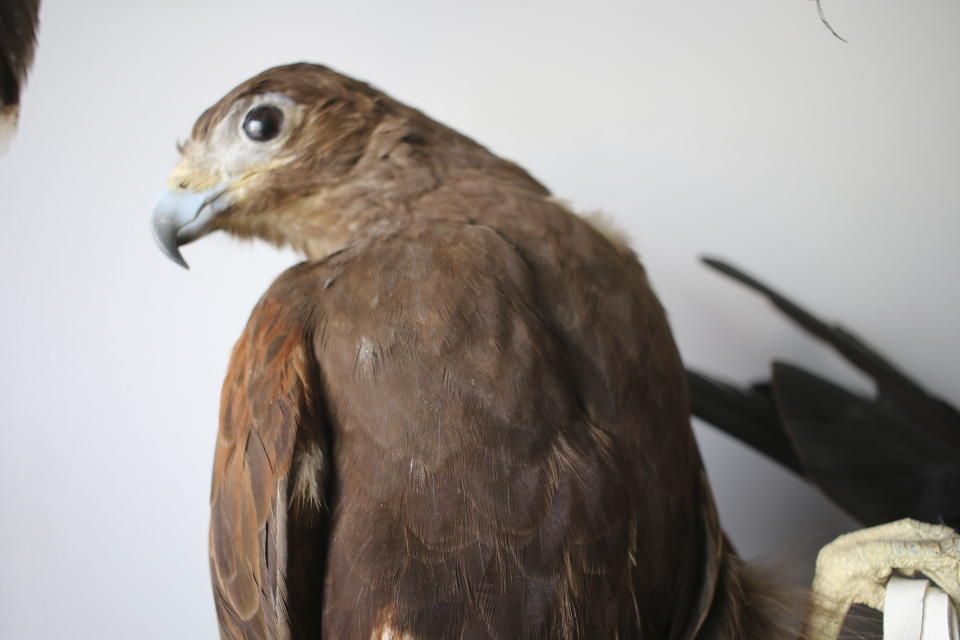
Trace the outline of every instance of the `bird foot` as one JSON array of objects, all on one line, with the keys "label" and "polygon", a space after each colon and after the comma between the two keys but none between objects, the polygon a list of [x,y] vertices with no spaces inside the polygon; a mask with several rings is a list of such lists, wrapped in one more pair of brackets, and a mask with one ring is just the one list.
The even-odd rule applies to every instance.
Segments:
[{"label": "bird foot", "polygon": [[849,608],[854,604],[862,604],[883,611],[886,585],[894,572],[906,576],[922,573],[943,590],[954,604],[960,603],[960,534],[947,526],[924,523],[909,519],[902,520],[845,534],[822,548],[818,556],[813,587],[813,606],[808,620],[806,637],[816,640],[836,640]]}]

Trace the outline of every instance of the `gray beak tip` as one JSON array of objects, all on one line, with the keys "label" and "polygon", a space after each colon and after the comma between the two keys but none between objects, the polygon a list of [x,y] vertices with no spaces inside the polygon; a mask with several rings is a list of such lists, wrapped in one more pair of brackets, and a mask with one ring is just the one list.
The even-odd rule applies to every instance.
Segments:
[{"label": "gray beak tip", "polygon": [[180,252],[179,247],[206,234],[214,217],[229,205],[229,197],[222,197],[226,188],[225,183],[204,191],[166,191],[162,193],[155,204],[152,219],[152,231],[157,244],[166,256],[185,269],[190,269]]},{"label": "gray beak tip", "polygon": [[153,229],[153,236],[158,246],[164,254],[171,260],[185,269],[189,269],[189,266],[181,254],[176,238],[176,229],[162,224],[158,224],[154,220]]}]

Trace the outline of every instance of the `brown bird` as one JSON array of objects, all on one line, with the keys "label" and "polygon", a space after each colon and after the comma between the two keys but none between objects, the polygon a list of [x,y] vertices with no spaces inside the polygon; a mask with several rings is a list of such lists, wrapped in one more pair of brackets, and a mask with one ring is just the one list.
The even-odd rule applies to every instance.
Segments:
[{"label": "brown bird", "polygon": [[19,114],[20,95],[28,72],[33,60],[38,22],[40,0],[4,0],[0,5],[0,150],[2,150],[16,126]]},{"label": "brown bird", "polygon": [[569,211],[526,171],[382,92],[319,65],[296,64],[265,71],[238,86],[200,116],[154,215],[154,234],[167,255],[185,266],[178,247],[215,230],[294,247],[309,259],[281,274],[257,305],[234,351],[223,390],[213,483],[209,554],[222,638],[316,638],[377,640],[642,638],[651,639],[798,637],[774,625],[770,593],[744,568],[722,534],[691,429],[686,378],[665,317],[639,262],[625,244]]}]

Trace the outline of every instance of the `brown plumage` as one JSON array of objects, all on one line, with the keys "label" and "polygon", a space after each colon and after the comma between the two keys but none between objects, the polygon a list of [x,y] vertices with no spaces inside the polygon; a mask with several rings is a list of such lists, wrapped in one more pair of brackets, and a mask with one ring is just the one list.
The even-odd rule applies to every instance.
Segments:
[{"label": "brown plumage", "polygon": [[180,260],[178,246],[214,230],[295,246],[310,258],[281,275],[257,306],[234,352],[224,389],[212,495],[211,560],[223,638],[319,638],[398,639],[779,638],[755,584],[722,536],[689,422],[686,378],[664,315],[635,256],[553,200],[546,188],[517,166],[375,89],[320,66],[299,64],[269,70],[240,85],[200,117],[154,218],[163,250]]},{"label": "brown plumage", "polygon": [[4,0],[0,5],[0,148],[1,150],[16,124],[19,113],[20,95],[33,59],[38,22],[39,0]]}]

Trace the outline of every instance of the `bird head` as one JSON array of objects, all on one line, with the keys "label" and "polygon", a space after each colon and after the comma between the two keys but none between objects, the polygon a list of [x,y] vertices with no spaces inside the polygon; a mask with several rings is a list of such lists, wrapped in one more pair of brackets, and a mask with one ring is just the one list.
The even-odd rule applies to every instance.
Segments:
[{"label": "bird head", "polygon": [[156,203],[153,215],[153,233],[161,249],[176,262],[187,267],[178,247],[219,229],[240,237],[259,237],[280,246],[288,243],[308,224],[316,225],[324,216],[324,202],[333,190],[356,178],[350,175],[369,151],[371,136],[386,119],[398,117],[405,108],[371,87],[319,65],[295,64],[269,69],[236,87],[199,117],[188,140],[178,146],[182,158]]},{"label": "bird head", "polygon": [[[182,158],[156,204],[153,216],[154,235],[163,252],[186,268],[179,247],[218,229],[243,238],[258,237],[279,246],[290,245],[314,259],[345,247],[365,234],[387,230],[415,216],[438,216],[442,214],[413,204],[419,197],[465,177],[464,183],[481,176],[495,183],[549,196],[549,192],[519,166],[496,156],[477,143],[366,84],[319,65],[301,63],[271,68],[240,84],[199,117],[188,140],[179,146]],[[446,210],[441,216],[456,215]]]}]

